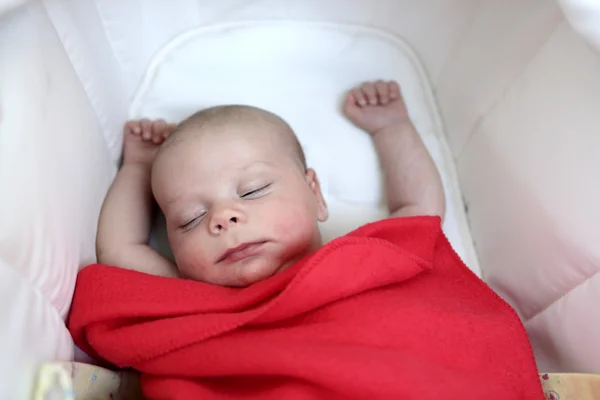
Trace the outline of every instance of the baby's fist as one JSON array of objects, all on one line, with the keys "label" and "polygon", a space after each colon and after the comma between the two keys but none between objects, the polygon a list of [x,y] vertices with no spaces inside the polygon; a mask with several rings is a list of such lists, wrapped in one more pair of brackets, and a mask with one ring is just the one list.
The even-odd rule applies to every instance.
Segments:
[{"label": "baby's fist", "polygon": [[176,124],[168,124],[163,120],[153,120],[144,119],[140,120],[132,120],[127,122],[124,127],[124,153],[123,157],[124,163],[137,163],[147,165],[151,165],[160,146],[176,128]]},{"label": "baby's fist", "polygon": [[348,92],[344,106],[344,113],[354,124],[372,135],[387,127],[402,124],[408,122],[409,118],[406,106],[400,92],[399,85],[394,81],[385,82],[381,80],[373,82],[366,82]]}]

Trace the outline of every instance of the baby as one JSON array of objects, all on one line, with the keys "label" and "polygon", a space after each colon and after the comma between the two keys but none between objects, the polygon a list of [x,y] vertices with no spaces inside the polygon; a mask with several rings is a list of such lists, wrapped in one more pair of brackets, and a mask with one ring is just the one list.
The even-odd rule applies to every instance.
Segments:
[{"label": "baby", "polygon": [[[186,278],[223,286],[244,287],[279,273],[322,245],[318,223],[327,220],[328,212],[316,172],[307,167],[302,149],[291,127],[275,114],[254,107],[230,105],[215,107],[198,112],[176,126],[162,121],[129,121],[124,127],[124,153],[123,164],[104,202],[100,216],[97,239],[97,262],[157,275]],[[384,175],[386,196],[391,218],[418,215],[444,215],[445,201],[439,174],[410,119],[397,82],[365,82],[347,93],[343,108],[346,117],[372,137]],[[176,263],[176,267],[147,244],[155,200],[165,216],[168,238]]]},{"label": "baby", "polygon": [[[119,367],[139,371],[142,394],[148,399],[303,398],[438,398],[491,399],[512,398],[537,400],[543,397],[532,349],[518,315],[463,264],[441,231],[438,218],[401,218],[369,224],[322,248],[319,222],[327,220],[328,212],[315,171],[306,167],[302,149],[289,125],[271,112],[248,106],[227,105],[201,110],[176,126],[160,121],[131,121],[124,128],[124,163],[108,194],[100,216],[97,249],[99,265],[91,265],[79,271],[68,324],[74,342],[87,354]],[[343,107],[346,117],[372,137],[382,167],[390,216],[444,215],[444,198],[440,177],[410,118],[396,82],[366,82],[348,92]],[[147,245],[155,200],[163,211],[176,266]],[[159,275],[186,279],[166,279]]]}]

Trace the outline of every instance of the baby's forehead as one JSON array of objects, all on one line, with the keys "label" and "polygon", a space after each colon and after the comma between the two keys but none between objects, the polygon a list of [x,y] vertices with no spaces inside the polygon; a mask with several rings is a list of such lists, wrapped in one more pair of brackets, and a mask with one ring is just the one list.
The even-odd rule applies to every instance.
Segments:
[{"label": "baby's forehead", "polygon": [[[254,169],[255,166],[266,165],[280,165],[296,159],[296,155],[293,146],[288,142],[283,135],[260,129],[256,130],[251,127],[232,127],[207,131],[203,130],[191,130],[187,132],[181,132],[182,136],[161,152],[159,161],[157,156],[156,164],[160,165],[160,169],[166,167],[170,170],[179,169],[176,165],[193,165],[196,170],[207,170],[224,169],[244,171],[249,168]],[[169,168],[169,163],[174,168]]]},{"label": "baby's forehead", "polygon": [[179,124],[177,128],[161,147],[157,158],[173,158],[164,156],[171,153],[175,158],[185,157],[206,156],[240,157],[252,154],[259,154],[263,157],[292,160],[302,168],[306,170],[306,162],[302,148],[290,126],[278,116],[267,111],[256,108],[243,106],[224,106],[202,111],[193,115]]},{"label": "baby's forehead", "polygon": [[[187,127],[176,133],[179,137],[178,139],[184,147],[197,144],[198,150],[203,150],[210,151],[223,146],[225,150],[229,146],[237,145],[236,148],[246,151],[252,150],[265,152],[269,151],[284,152],[281,154],[287,154],[286,150],[290,149],[295,151],[297,140],[295,134],[286,126],[282,126],[258,120],[251,120],[247,121],[232,121],[216,125],[196,127],[195,126]],[[292,152],[289,156],[293,156]]]}]

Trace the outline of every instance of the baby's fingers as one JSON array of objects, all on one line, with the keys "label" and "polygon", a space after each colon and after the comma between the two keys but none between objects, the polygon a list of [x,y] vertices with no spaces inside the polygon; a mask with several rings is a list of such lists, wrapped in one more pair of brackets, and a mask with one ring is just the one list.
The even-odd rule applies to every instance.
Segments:
[{"label": "baby's fingers", "polygon": [[368,103],[372,105],[376,105],[378,101],[377,102],[377,97],[375,85],[372,83],[368,82],[361,85],[361,87],[362,91],[368,100]]},{"label": "baby's fingers", "polygon": [[124,127],[124,133],[131,133],[135,135],[135,136],[139,136],[141,133],[141,128],[139,124],[139,121],[135,120],[131,120],[126,123]]},{"label": "baby's fingers", "polygon": [[388,84],[389,95],[390,99],[398,99],[400,96],[400,88],[397,82],[395,81],[389,81]]},{"label": "baby's fingers", "polygon": [[387,83],[381,80],[380,80],[376,82],[375,81],[375,86],[376,90],[380,103],[384,105],[388,104],[389,100],[389,87]]},{"label": "baby's fingers", "polygon": [[152,137],[152,122],[148,119],[144,119],[140,120],[141,132],[142,130],[142,136],[144,140],[150,140]]},{"label": "baby's fingers", "polygon": [[351,91],[348,96],[349,100],[353,101],[360,107],[366,106],[368,102],[366,97],[362,90],[360,88],[356,88]]},{"label": "baby's fingers", "polygon": [[155,121],[154,121],[152,125],[152,139],[153,143],[157,144],[161,143],[164,139],[164,132],[167,126],[166,122],[164,120],[160,119]]}]

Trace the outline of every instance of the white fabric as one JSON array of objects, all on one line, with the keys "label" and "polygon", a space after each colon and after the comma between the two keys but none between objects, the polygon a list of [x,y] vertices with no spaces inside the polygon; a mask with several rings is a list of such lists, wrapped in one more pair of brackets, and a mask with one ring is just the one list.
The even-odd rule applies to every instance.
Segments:
[{"label": "white fabric", "polygon": [[340,111],[345,91],[364,80],[383,79],[396,79],[401,85],[411,116],[441,171],[446,190],[448,210],[444,228],[456,251],[476,273],[480,274],[467,225],[451,156],[447,148],[429,83],[420,64],[408,46],[398,38],[372,29],[336,24],[304,24],[281,21],[231,24],[194,30],[175,39],[161,50],[153,60],[131,107],[131,117],[165,118],[170,121],[178,121],[197,110],[219,104],[250,104],[273,111],[288,121],[296,132],[305,150],[309,165],[317,170],[331,214],[329,221],[322,225],[326,240],[339,236],[363,224],[386,216],[379,165],[370,137],[347,121]]},{"label": "white fabric", "polygon": [[0,0],[0,15],[7,13],[21,6],[27,2],[29,0]]},{"label": "white fabric", "polygon": [[593,305],[600,303],[600,179],[600,65],[600,57],[563,21],[487,115],[483,116],[470,142],[465,148],[458,162],[463,192],[470,205],[469,215],[486,281],[519,312],[528,331],[541,369],[550,372],[577,372],[600,373],[600,314]]},{"label": "white fabric", "polygon": [[33,377],[40,362],[73,359],[73,341],[64,323],[70,306],[78,267],[95,261],[94,240],[99,210],[105,193],[116,170],[116,163],[112,162],[94,112],[61,42],[41,3],[33,2],[4,16],[0,22],[0,399],[7,400],[30,398]]},{"label": "white fabric", "polygon": [[600,52],[600,0],[558,0],[559,5],[561,6],[566,17],[573,29],[581,35],[596,51]]},{"label": "white fabric", "polygon": [[[480,5],[481,0],[429,0],[425,1],[405,0],[270,0],[220,0],[216,1],[204,0],[54,0],[65,8],[73,8],[76,3],[90,3],[100,16],[107,36],[124,77],[123,82],[128,94],[133,94],[153,56],[174,37],[191,29],[226,22],[269,20],[323,21],[359,24],[378,28],[402,37],[417,50],[431,80],[435,84],[444,68],[450,61],[457,43],[462,39]],[[510,8],[514,8],[522,0],[512,0]],[[75,24],[84,24],[81,20],[74,20]],[[84,32],[86,27],[78,26]],[[66,7],[64,3],[73,3]]]},{"label": "white fabric", "polygon": [[125,88],[123,72],[115,57],[114,50],[114,43],[109,42],[104,29],[107,22],[101,19],[93,1],[87,0],[44,0],[43,4],[63,45],[72,67],[80,80],[87,96],[86,100],[92,107],[104,136],[110,155],[115,163],[119,160],[122,147],[122,124],[125,119],[129,102]]}]

